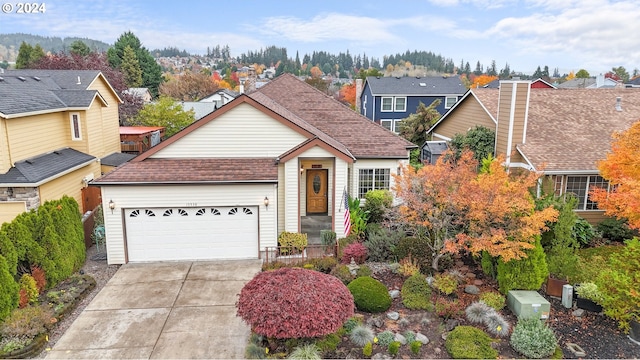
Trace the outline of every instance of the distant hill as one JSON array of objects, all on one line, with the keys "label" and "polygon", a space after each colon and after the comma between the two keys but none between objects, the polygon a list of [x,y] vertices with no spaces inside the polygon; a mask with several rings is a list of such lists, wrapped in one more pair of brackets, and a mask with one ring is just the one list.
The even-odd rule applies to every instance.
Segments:
[{"label": "distant hill", "polygon": [[102,52],[107,50],[111,45],[98,40],[88,39],[89,38],[69,37],[64,38],[58,37],[46,37],[38,35],[19,33],[13,33],[9,34],[0,34],[0,62],[5,61],[14,62],[17,56],[20,45],[23,41],[33,46],[39,43],[45,52],[57,53],[63,51],[67,51],[72,43],[77,40],[84,42],[90,49]]}]

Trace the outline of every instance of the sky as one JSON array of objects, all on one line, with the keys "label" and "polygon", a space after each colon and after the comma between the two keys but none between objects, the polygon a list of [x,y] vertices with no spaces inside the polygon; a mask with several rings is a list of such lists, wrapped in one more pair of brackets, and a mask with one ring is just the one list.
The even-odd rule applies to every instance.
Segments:
[{"label": "sky", "polygon": [[0,15],[0,34],[19,32],[47,36],[92,38],[112,44],[123,32],[132,31],[147,49],[174,47],[204,55],[209,47],[229,45],[232,57],[271,46],[285,47],[291,59],[299,52],[300,58],[315,51],[324,51],[335,54],[349,50],[351,55],[362,54],[382,60],[382,56],[413,51],[429,51],[453,59],[454,63],[469,62],[473,71],[478,60],[486,67],[495,59],[498,70],[509,64],[511,70],[530,74],[539,66],[549,66],[550,72],[557,67],[561,74],[585,68],[592,75],[610,71],[612,67],[623,66],[630,72],[640,67],[640,0],[379,0],[267,1],[180,1],[148,0],[78,1],[51,0],[37,3],[45,5],[45,13],[17,13],[17,3],[3,0]]}]

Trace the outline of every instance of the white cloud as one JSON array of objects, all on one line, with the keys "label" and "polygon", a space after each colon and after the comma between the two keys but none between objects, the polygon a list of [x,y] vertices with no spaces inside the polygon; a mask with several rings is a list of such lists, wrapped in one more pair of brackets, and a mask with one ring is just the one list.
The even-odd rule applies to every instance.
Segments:
[{"label": "white cloud", "polygon": [[[442,7],[453,7],[461,5],[466,6],[473,6],[477,8],[484,9],[496,9],[501,8],[507,5],[517,3],[517,0],[428,0],[431,4]],[[554,0],[547,0],[552,1]]]}]

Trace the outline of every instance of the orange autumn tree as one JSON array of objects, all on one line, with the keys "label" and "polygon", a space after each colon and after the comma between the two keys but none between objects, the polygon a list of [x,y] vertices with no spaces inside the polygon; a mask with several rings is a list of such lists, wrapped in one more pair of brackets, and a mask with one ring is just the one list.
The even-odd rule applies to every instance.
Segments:
[{"label": "orange autumn tree", "polygon": [[356,95],[356,85],[354,84],[346,84],[341,87],[339,94],[339,99],[341,102],[349,104],[349,106],[353,109],[355,109]]},{"label": "orange autumn tree", "polygon": [[612,190],[608,192],[603,188],[592,188],[590,192],[590,198],[598,204],[598,208],[604,209],[606,215],[627,219],[631,228],[640,229],[640,120],[627,130],[613,135],[613,140],[611,151],[604,160],[600,161],[598,165],[601,176],[608,180]]},{"label": "orange autumn tree", "polygon": [[441,156],[434,165],[427,165],[417,171],[410,166],[402,170],[402,175],[395,176],[396,184],[394,189],[403,202],[399,209],[403,220],[416,229],[416,234],[424,234],[430,238],[430,245],[433,255],[432,268],[437,271],[440,258],[448,252],[453,253],[463,250],[476,255],[485,250],[493,257],[500,257],[505,261],[526,257],[524,250],[534,247],[535,236],[545,229],[547,221],[554,221],[557,216],[557,211],[551,207],[536,212],[533,197],[528,189],[536,186],[539,175],[534,173],[519,175],[509,174],[502,165],[504,157],[500,156],[492,161],[487,171],[477,174],[478,164],[471,151],[465,151],[458,160],[453,161],[451,154]]}]

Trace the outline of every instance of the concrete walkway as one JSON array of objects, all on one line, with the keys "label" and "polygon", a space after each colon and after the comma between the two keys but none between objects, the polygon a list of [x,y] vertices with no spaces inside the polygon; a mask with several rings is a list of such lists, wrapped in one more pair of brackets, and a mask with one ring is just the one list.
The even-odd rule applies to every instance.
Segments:
[{"label": "concrete walkway", "polygon": [[251,329],[236,314],[235,302],[242,287],[260,271],[261,260],[244,260],[239,261],[193,262],[166,262],[123,265],[93,300],[78,317],[47,355],[47,359],[73,358],[162,359],[191,358],[244,358],[244,352]]}]

